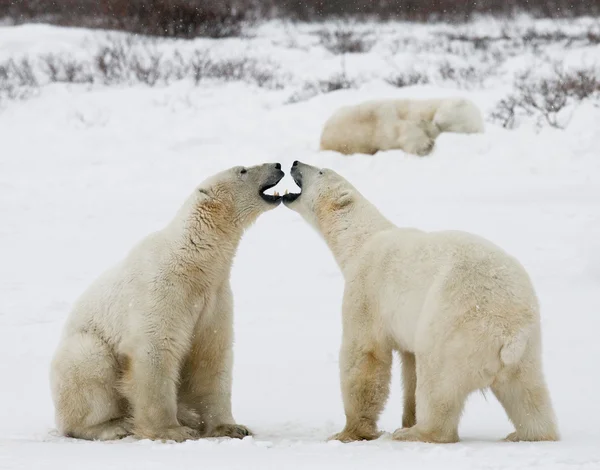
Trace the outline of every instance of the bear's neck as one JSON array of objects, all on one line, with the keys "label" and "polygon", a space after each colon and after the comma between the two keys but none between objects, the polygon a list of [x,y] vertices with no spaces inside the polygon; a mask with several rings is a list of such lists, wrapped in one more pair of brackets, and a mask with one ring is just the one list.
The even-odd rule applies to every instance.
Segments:
[{"label": "bear's neck", "polygon": [[344,275],[354,259],[368,240],[374,235],[382,231],[394,228],[393,224],[386,218],[368,201],[361,196],[348,206],[331,212],[321,217],[318,228],[332,252]]},{"label": "bear's neck", "polygon": [[198,278],[194,282],[213,282],[217,279],[229,275],[236,252],[245,229],[238,225],[233,218],[228,216],[229,212],[223,210],[218,206],[204,205],[188,208],[180,212],[167,229],[167,233],[177,258],[175,266],[192,278]]}]

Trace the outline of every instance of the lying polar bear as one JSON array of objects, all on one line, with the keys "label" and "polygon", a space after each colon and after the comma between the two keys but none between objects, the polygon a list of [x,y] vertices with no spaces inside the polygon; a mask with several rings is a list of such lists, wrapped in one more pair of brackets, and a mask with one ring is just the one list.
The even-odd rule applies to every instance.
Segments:
[{"label": "lying polar bear", "polygon": [[278,206],[282,198],[265,194],[265,190],[276,185],[284,175],[279,164],[266,164],[249,168],[235,167],[209,178],[196,189],[168,226],[144,239],[119,263],[96,280],[77,302],[66,323],[63,336],[51,364],[51,386],[59,432],[71,437],[99,440],[117,439],[132,434],[140,438],[181,441],[201,437],[226,436],[241,438],[249,434],[248,429],[235,423],[231,410],[231,393],[233,306],[229,279],[233,258],[243,233],[262,213]]},{"label": "lying polar bear", "polygon": [[395,440],[446,443],[458,441],[458,424],[466,398],[473,391],[490,387],[504,407],[516,430],[506,438],[511,441],[558,440],[558,433],[551,402],[542,369],[540,323],[538,302],[529,277],[519,262],[485,239],[464,232],[450,231],[426,233],[416,229],[398,228],[389,221],[349,183],[335,172],[295,162],[291,173],[302,193],[284,195],[284,205],[299,213],[324,237],[344,275],[343,334],[340,362],[342,391],[346,417],[345,429],[331,438],[345,442],[378,438],[377,422],[389,392],[393,351],[399,351],[402,358],[404,390],[403,427],[392,434]]},{"label": "lying polar bear", "polygon": [[391,100],[371,101],[356,105],[341,108],[330,117],[323,128],[320,144],[320,150],[331,150],[346,154],[362,153],[367,154],[374,154],[379,151],[398,149],[421,156],[429,154],[433,148],[436,137],[442,132],[471,133],[480,133],[484,131],[483,116],[474,103],[465,99],[433,99],[431,100]]}]

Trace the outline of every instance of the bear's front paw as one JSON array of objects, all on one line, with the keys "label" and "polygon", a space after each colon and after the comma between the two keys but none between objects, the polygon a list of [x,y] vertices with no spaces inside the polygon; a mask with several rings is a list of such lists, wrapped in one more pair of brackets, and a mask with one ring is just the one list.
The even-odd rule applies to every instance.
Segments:
[{"label": "bear's front paw", "polygon": [[242,425],[234,424],[224,424],[216,427],[210,435],[209,437],[228,437],[238,439],[242,439],[248,436],[252,436],[252,432],[246,427]]},{"label": "bear's front paw", "polygon": [[449,433],[445,435],[438,433],[433,433],[421,431],[418,425],[416,425],[410,428],[400,428],[395,431],[392,436],[393,440],[408,442],[440,443],[455,443],[459,441],[457,433]]},{"label": "bear's front paw", "polygon": [[393,440],[403,441],[407,441],[411,442],[420,441],[419,434],[413,431],[411,431],[412,427],[408,428],[409,427],[403,427],[395,430],[392,436]]},{"label": "bear's front paw", "polygon": [[421,144],[422,145],[416,146],[414,153],[418,155],[419,156],[425,156],[430,154],[433,149],[435,142],[433,139],[428,139]]},{"label": "bear's front paw", "polygon": [[136,429],[135,434],[138,438],[143,439],[159,440],[164,442],[169,441],[182,442],[188,440],[195,440],[200,438],[200,434],[197,430],[184,426],[175,427],[156,430],[143,429],[143,430]]},{"label": "bear's front paw", "polygon": [[538,441],[557,441],[560,439],[556,433],[549,433],[548,435],[534,436],[522,436],[517,432],[513,432],[504,438],[504,442],[516,442],[527,441],[531,442]]},{"label": "bear's front paw", "polygon": [[338,441],[346,443],[357,441],[368,441],[376,439],[381,436],[382,432],[376,431],[372,431],[362,432],[343,430],[343,431],[332,436],[328,438],[328,441]]}]

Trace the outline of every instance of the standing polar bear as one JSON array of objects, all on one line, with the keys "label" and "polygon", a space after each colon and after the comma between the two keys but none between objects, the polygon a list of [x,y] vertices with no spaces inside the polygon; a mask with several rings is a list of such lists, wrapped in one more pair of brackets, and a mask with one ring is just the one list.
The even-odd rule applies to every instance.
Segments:
[{"label": "standing polar bear", "polygon": [[429,154],[433,148],[436,137],[442,132],[469,133],[480,133],[484,131],[484,126],[482,114],[475,104],[465,99],[405,100],[391,100],[369,101],[361,104],[341,108],[330,117],[323,128],[320,144],[320,150],[331,150],[346,154],[374,154],[379,151],[398,149],[421,156]]},{"label": "standing polar bear", "polygon": [[71,437],[95,440],[117,439],[132,434],[140,438],[181,441],[201,437],[227,436],[241,438],[249,434],[248,429],[235,423],[231,409],[233,304],[229,278],[233,259],[243,233],[262,213],[278,206],[282,198],[264,194],[284,177],[280,164],[265,164],[249,168],[235,167],[207,179],[194,191],[172,221],[163,229],[148,236],[133,248],[124,260],[105,273],[79,298],[65,325],[64,333],[51,365],[51,388],[59,431]]},{"label": "standing polar bear", "polygon": [[529,278],[519,262],[488,241],[468,233],[452,231],[426,233],[416,229],[398,228],[389,221],[349,183],[335,172],[295,162],[291,174],[302,192],[284,196],[284,204],[301,215],[324,237],[344,275],[345,287],[343,302],[343,336],[340,356],[341,382],[346,418],[345,429],[331,438],[342,441],[369,440],[379,436],[377,422],[389,392],[393,350],[401,354],[404,391],[403,427],[393,433],[395,440],[446,443],[458,441],[458,424],[466,398],[473,391],[490,387],[504,408],[516,430],[506,438],[510,441],[558,440],[558,433],[551,402],[542,369],[540,321],[537,298]]}]

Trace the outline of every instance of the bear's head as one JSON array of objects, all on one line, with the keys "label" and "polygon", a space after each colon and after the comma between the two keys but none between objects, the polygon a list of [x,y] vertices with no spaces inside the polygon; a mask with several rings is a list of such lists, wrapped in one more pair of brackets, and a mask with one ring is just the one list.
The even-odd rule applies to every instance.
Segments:
[{"label": "bear's head", "polygon": [[249,167],[237,166],[221,172],[209,178],[199,185],[196,191],[194,205],[200,218],[210,213],[210,220],[220,219],[225,220],[240,228],[245,228],[252,224],[261,214],[277,207],[282,199],[277,193],[273,195],[265,194],[267,190],[277,185],[284,175],[280,163],[270,163]]},{"label": "bear's head", "polygon": [[319,168],[295,161],[291,169],[291,174],[295,182],[301,189],[301,193],[288,193],[283,196],[283,203],[289,208],[297,212],[308,222],[319,229],[320,221],[331,218],[342,217],[345,212],[353,206],[357,193],[355,189],[348,181],[331,169]]}]

